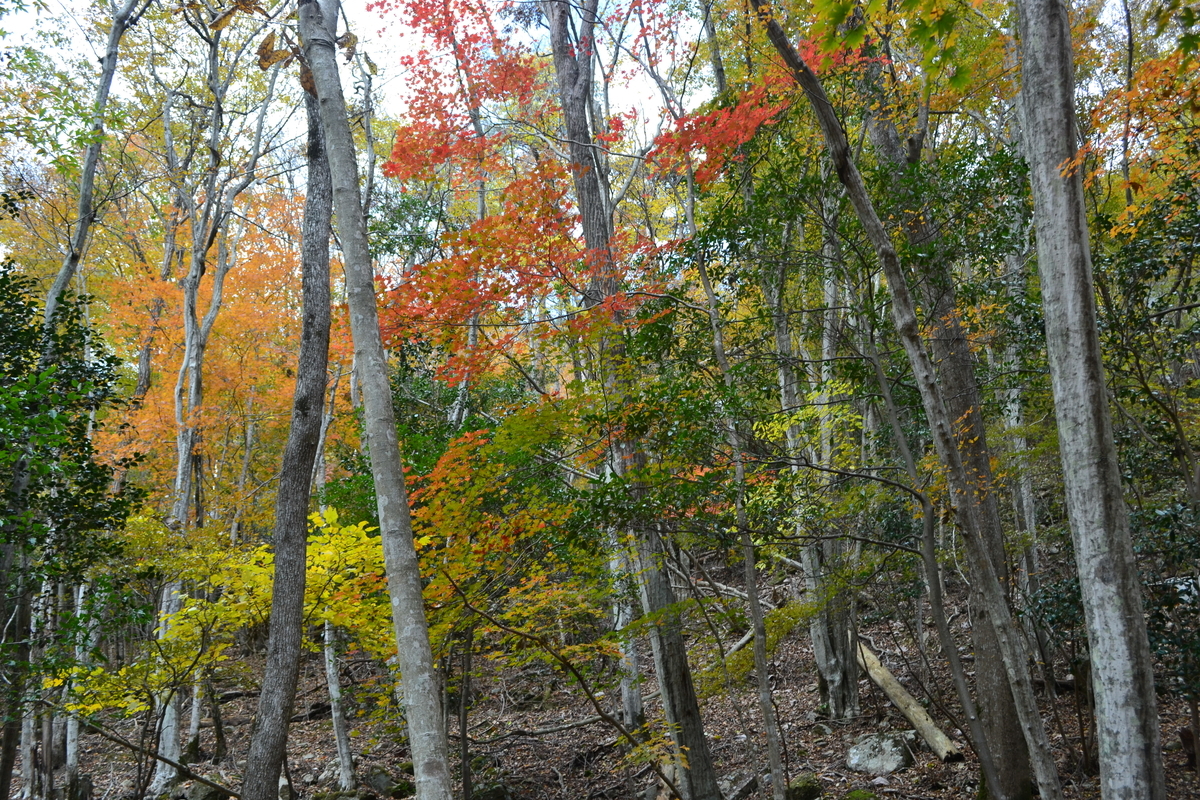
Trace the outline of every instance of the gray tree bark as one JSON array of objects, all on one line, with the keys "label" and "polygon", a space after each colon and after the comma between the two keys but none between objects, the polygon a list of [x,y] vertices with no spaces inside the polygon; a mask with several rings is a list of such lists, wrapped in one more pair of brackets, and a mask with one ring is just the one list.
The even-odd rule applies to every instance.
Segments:
[{"label": "gray tree bark", "polygon": [[[892,319],[910,362],[940,460],[947,468],[949,486],[965,535],[978,539],[971,555],[981,578],[978,582],[983,606],[995,626],[998,643],[1041,795],[1046,800],[1062,798],[1062,790],[1049,741],[1039,713],[1028,670],[1028,657],[1021,634],[1011,616],[1001,583],[980,537],[982,528],[976,504],[971,500],[974,490],[956,440],[946,401],[921,337],[907,280],[890,237],[879,218],[850,152],[850,145],[834,109],[819,80],[795,50],[785,32],[761,0],[751,0],[764,21],[768,37],[811,103],[835,168],[882,266],[892,298]],[[1002,787],[993,787],[999,794]]]},{"label": "gray tree bark", "polygon": [[[737,422],[732,415],[727,415],[724,421],[735,467],[736,496],[735,505],[736,519],[743,556],[747,606],[749,610],[754,637],[752,643],[760,712],[767,741],[772,800],[784,800],[787,789],[779,731],[775,714],[769,671],[769,661],[766,647],[767,633],[762,605],[758,593],[757,552],[751,536],[745,507],[746,477],[741,438],[737,430]],[[734,377],[728,357],[717,297],[703,261],[697,261],[697,267],[706,296],[710,325],[713,335],[713,349],[725,386],[733,389]],[[689,213],[692,206],[693,193],[689,192]]]},{"label": "gray tree bark", "polygon": [[136,23],[149,4],[151,0],[127,0],[119,7],[113,7],[114,14],[104,55],[101,59],[101,73],[97,88],[89,143],[85,152],[81,171],[76,221],[63,262],[47,297],[43,317],[48,325],[63,295],[75,274],[82,259],[91,225],[96,216],[94,201],[95,176],[104,140],[104,117],[117,64],[120,42],[125,32]]},{"label": "gray tree bark", "polygon": [[1021,104],[1024,110],[1024,147],[1031,178],[1048,354],[1068,510],[1088,634],[1103,796],[1112,800],[1162,800],[1166,795],[1152,665],[1145,626],[1139,577],[1133,550],[1111,425],[1097,325],[1088,228],[1081,175],[1074,165],[1079,141],[1074,111],[1073,55],[1068,10],[1062,0],[1016,0],[1022,60]]},{"label": "gray tree bark", "polygon": [[337,747],[339,772],[338,781],[339,792],[352,792],[356,784],[353,756],[348,735],[348,727],[343,704],[339,668],[337,656],[337,638],[336,627],[327,619],[324,624],[323,647],[324,663],[331,708],[331,720]]},{"label": "gray tree bark", "polygon": [[[985,422],[973,354],[959,317],[953,273],[943,250],[940,231],[923,212],[906,212],[903,223],[909,243],[926,254],[920,289],[931,334],[929,338],[949,417],[955,421],[955,434],[972,492],[961,501],[973,503],[981,526],[978,539],[966,536],[965,546],[972,549],[982,544],[999,580],[1008,589],[1011,580]],[[1002,659],[994,625],[979,590],[983,577],[975,567],[982,561],[979,556],[968,559],[972,582],[970,602],[974,610],[971,631],[976,659],[975,681],[982,723],[994,758],[1005,767],[998,774],[1005,796],[1016,799],[1030,797],[1033,786],[1028,753]],[[868,130],[874,148],[898,178],[921,156],[924,127],[920,124],[917,135],[902,143],[894,121],[877,112],[868,116]],[[908,208],[920,209],[922,197],[910,197],[904,202]]]},{"label": "gray tree bark", "polygon": [[[550,28],[551,45],[576,197],[592,275],[584,289],[584,304],[590,307],[601,303],[619,290],[619,274],[610,247],[612,218],[608,195],[602,183],[603,164],[596,149],[589,119],[593,87],[594,30],[598,21],[598,0],[588,0],[579,11],[578,33],[572,38],[571,5],[563,0],[543,0],[542,7]],[[678,783],[685,800],[719,800],[720,794],[693,684],[674,593],[664,563],[666,551],[660,533],[650,525],[636,532],[640,588],[643,610],[655,620],[650,626],[651,643],[666,717],[677,746],[686,754],[687,767]],[[624,391],[615,375],[624,359],[622,344],[610,333],[600,345],[600,370],[618,398]],[[610,468],[618,476],[644,462],[646,456],[633,441],[613,442]],[[628,703],[626,714],[636,714],[636,703]]]},{"label": "gray tree bark", "polygon": [[403,690],[403,701],[413,758],[417,796],[424,800],[451,800],[452,790],[447,741],[439,701],[438,683],[425,617],[420,569],[412,538],[412,528],[384,349],[378,323],[373,269],[359,187],[355,150],[336,60],[334,1],[325,15],[314,0],[300,0],[298,11],[304,52],[316,91],[328,155],[339,238],[342,247],[356,368],[362,385],[363,421],[377,499],[377,506]]},{"label": "gray tree bark", "polygon": [[306,198],[302,232],[303,322],[289,435],[284,451],[275,508],[274,541],[274,576],[265,671],[248,756],[242,791],[243,800],[274,800],[287,743],[288,723],[294,702],[303,634],[303,615],[306,577],[307,523],[311,493],[311,481],[323,424],[330,327],[329,249],[332,211],[332,188],[315,99],[305,93],[308,127]]},{"label": "gray tree bark", "polygon": [[[155,697],[157,720],[156,753],[177,764],[181,753],[180,733],[179,696],[177,687],[171,686]],[[182,604],[182,584],[178,581],[172,581],[163,587],[159,613],[159,628],[156,634],[157,638],[164,639],[169,631],[173,615],[179,611]],[[157,797],[165,793],[178,779],[178,771],[174,764],[159,760],[155,762],[154,772],[147,790],[148,797]]]}]

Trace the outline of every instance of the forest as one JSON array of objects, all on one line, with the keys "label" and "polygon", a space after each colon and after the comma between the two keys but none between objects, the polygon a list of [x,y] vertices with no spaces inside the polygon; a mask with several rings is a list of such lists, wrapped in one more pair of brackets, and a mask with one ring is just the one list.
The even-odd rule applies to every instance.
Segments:
[{"label": "forest", "polygon": [[1181,0],[382,0],[342,10],[337,0],[99,0],[77,5],[0,0],[0,797],[27,800],[517,800],[770,800],[936,798],[1162,800],[1200,796],[1200,271],[1200,8]]}]

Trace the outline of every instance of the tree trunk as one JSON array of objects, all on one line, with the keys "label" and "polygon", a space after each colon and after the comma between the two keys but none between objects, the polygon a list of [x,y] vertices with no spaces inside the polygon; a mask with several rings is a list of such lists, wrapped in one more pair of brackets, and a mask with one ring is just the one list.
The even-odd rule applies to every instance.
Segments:
[{"label": "tree trunk", "polygon": [[403,697],[413,758],[417,795],[424,800],[451,800],[452,790],[447,741],[438,702],[437,679],[424,611],[421,574],[414,546],[385,354],[378,323],[373,270],[359,188],[354,145],[337,68],[335,39],[336,1],[325,14],[314,0],[301,0],[298,7],[304,51],[316,90],[328,155],[339,236],[342,246],[353,341],[364,406],[363,419],[377,499],[377,505],[403,688]]},{"label": "tree trunk", "polygon": [[120,41],[127,30],[134,24],[149,4],[149,0],[126,0],[115,12],[109,34],[105,53],[101,60],[101,72],[94,102],[92,125],[80,175],[77,216],[64,260],[47,296],[44,312],[46,324],[50,323],[60,300],[75,274],[81,261],[91,225],[95,218],[94,197],[95,176],[104,140],[104,117],[117,64]]},{"label": "tree trunk", "polygon": [[337,644],[336,627],[327,619],[324,625],[323,648],[325,669],[331,709],[331,722],[337,747],[339,772],[338,783],[339,791],[346,792],[353,791],[356,784],[353,757],[348,734],[348,728],[342,698],[340,675],[337,657]]},{"label": "tree trunk", "polygon": [[[657,531],[652,530],[638,536],[643,607],[648,615],[653,615],[655,621],[650,627],[650,637],[666,719],[677,747],[686,754],[687,768],[681,771],[683,779],[675,781],[683,794],[683,800],[721,800],[718,789],[688,662],[686,645],[683,639],[679,607],[662,561],[665,557],[665,548]],[[700,743],[695,749],[690,743]]]},{"label": "tree trunk", "polygon": [[[178,763],[181,754],[178,686],[170,686],[155,697],[157,719],[157,753],[173,762]],[[182,599],[182,585],[177,581],[172,581],[163,588],[159,617],[159,630],[156,638],[164,639],[169,631],[173,615],[180,610]],[[156,797],[164,793],[177,781],[179,776],[176,767],[164,761],[156,761],[153,776],[148,789],[148,796]]]},{"label": "tree trunk", "polygon": [[[972,493],[962,501],[973,503],[980,524],[979,539],[987,553],[970,557],[972,625],[971,632],[975,651],[976,683],[980,714],[993,756],[1004,768],[999,774],[1004,796],[1017,800],[1030,797],[1032,789],[1028,749],[1025,744],[994,627],[979,589],[984,578],[975,567],[987,557],[1005,589],[1009,589],[1010,575],[988,442],[973,354],[958,314],[954,277],[942,247],[940,230],[924,213],[904,213],[905,236],[916,251],[929,254],[922,265],[921,294],[931,331],[929,341],[950,419],[954,420],[957,446],[965,466]],[[899,180],[921,152],[922,130],[904,146],[893,121],[873,112],[868,119],[868,128],[873,147]],[[920,209],[923,204],[920,197],[908,197],[901,201],[907,208]],[[976,537],[965,537],[965,547],[977,548]]]},{"label": "tree trunk", "polygon": [[1060,0],[1017,0],[1022,59],[1021,103],[1024,109],[1024,144],[1032,184],[1047,347],[1069,517],[1086,621],[1096,707],[1102,791],[1106,798],[1161,800],[1166,794],[1153,675],[1138,574],[1111,427],[1097,325],[1089,240],[1081,174],[1075,166],[1079,141],[1074,112],[1074,74],[1068,10]]},{"label": "tree trunk", "polygon": [[[759,704],[767,746],[773,800],[785,800],[786,780],[782,759],[782,750],[773,702],[766,645],[767,633],[762,607],[758,593],[757,552],[751,536],[745,506],[746,484],[745,463],[742,452],[742,444],[733,416],[729,414],[724,421],[735,469],[736,494],[735,511],[744,564],[746,595],[754,637],[752,644]],[[704,263],[698,260],[697,268],[706,297],[715,357],[727,388],[733,389],[735,380],[727,354],[717,298]]]},{"label": "tree trunk", "polygon": [[976,504],[971,500],[974,490],[961,454],[945,399],[920,335],[914,307],[905,276],[890,237],[879,218],[851,155],[849,141],[819,80],[795,50],[785,32],[760,0],[752,0],[755,8],[763,15],[769,38],[810,100],[838,175],[875,250],[891,292],[893,320],[913,370],[939,457],[947,469],[949,486],[965,535],[977,539],[972,558],[981,577],[977,582],[983,604],[996,629],[997,640],[1043,800],[1058,800],[1063,794],[1046,731],[1041,720],[1028,671],[1028,659],[1022,636],[1011,616],[1001,584],[981,538],[982,525]]},{"label": "tree trunk", "polygon": [[302,242],[303,294],[303,324],[289,434],[283,455],[275,508],[274,541],[274,577],[266,665],[248,756],[242,796],[246,800],[272,800],[276,797],[280,772],[286,750],[288,725],[295,696],[303,634],[308,518],[311,484],[323,420],[330,331],[329,244],[331,231],[332,189],[315,99],[305,93],[308,125],[308,167]]},{"label": "tree trunk", "polygon": [[[581,8],[577,35],[572,39],[571,6],[563,0],[543,0],[542,7],[549,25],[558,91],[562,110],[572,175],[591,275],[584,290],[584,306],[593,307],[614,295],[619,289],[619,271],[610,248],[612,210],[602,182],[603,168],[589,123],[595,26],[599,22],[597,0],[589,0]],[[687,768],[679,785],[687,800],[719,800],[720,795],[694,689],[675,598],[664,564],[666,552],[659,532],[647,524],[635,534],[639,563],[638,574],[643,610],[656,621],[650,625],[652,651],[661,688],[665,714],[677,746],[686,754]],[[600,378],[610,384],[616,397],[626,392],[615,375],[624,359],[623,347],[610,331],[600,343]],[[645,455],[633,441],[614,441],[611,446],[610,469],[620,476],[644,461]],[[636,713],[632,703],[625,713]]]},{"label": "tree trunk", "polygon": [[[821,695],[832,719],[849,719],[859,715],[857,638],[852,588],[830,594],[826,588],[831,584],[825,579],[826,573],[843,567],[846,554],[846,542],[835,538],[828,538],[806,546],[802,554],[811,597],[820,601],[820,609],[810,622],[810,633],[819,674]],[[834,399],[827,388],[833,377],[832,365],[836,354],[839,292],[833,269],[843,261],[837,237],[838,206],[842,197],[831,193],[822,198],[822,214],[825,231],[822,252],[827,273],[823,281],[823,303],[821,345],[822,404],[825,410],[820,419],[820,463],[833,465],[833,436],[832,406]]]}]

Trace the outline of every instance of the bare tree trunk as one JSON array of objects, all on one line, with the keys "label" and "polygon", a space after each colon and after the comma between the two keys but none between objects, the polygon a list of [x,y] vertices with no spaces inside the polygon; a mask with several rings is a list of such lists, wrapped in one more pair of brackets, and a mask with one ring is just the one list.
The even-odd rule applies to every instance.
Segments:
[{"label": "bare tree trunk", "polygon": [[[760,712],[766,737],[773,800],[784,800],[787,789],[782,759],[782,750],[773,702],[766,645],[767,633],[762,607],[758,593],[757,552],[750,534],[745,507],[746,474],[741,442],[736,427],[736,421],[731,415],[726,417],[727,436],[735,466],[736,498],[736,518],[744,563],[747,603],[750,613],[754,638],[752,643]],[[726,350],[717,297],[703,262],[698,260],[697,267],[706,296],[715,357],[727,388],[734,387],[734,378]]]},{"label": "bare tree trunk", "polygon": [[337,658],[336,627],[326,619],[323,640],[324,662],[331,708],[331,719],[338,753],[339,775],[338,783],[339,791],[346,792],[353,791],[356,784],[353,757],[342,698],[340,676]]},{"label": "bare tree trunk", "polygon": [[[578,30],[573,38],[572,6],[563,0],[542,0],[542,8],[549,25],[556,78],[568,146],[572,175],[591,275],[584,292],[584,304],[591,308],[618,292],[620,277],[610,246],[612,213],[603,182],[604,164],[596,149],[589,119],[593,88],[594,32],[599,21],[597,0],[589,0],[580,8]],[[687,756],[687,767],[680,785],[686,800],[718,800],[720,796],[687,658],[675,597],[664,564],[666,553],[660,532],[647,525],[633,535],[637,542],[639,587],[644,611],[656,620],[650,627],[651,643],[667,721],[671,725],[676,744]],[[625,392],[614,374],[625,357],[620,342],[610,333],[600,345],[600,370],[603,380],[611,384],[615,397]],[[645,461],[645,455],[633,441],[616,441],[611,444],[610,469],[619,476]],[[625,713],[636,713],[631,705]]]},{"label": "bare tree trunk", "polygon": [[982,526],[976,503],[971,500],[974,490],[958,447],[950,414],[931,362],[920,336],[915,310],[904,273],[890,237],[879,218],[852,157],[849,142],[833,108],[818,79],[801,58],[777,20],[768,13],[760,0],[751,0],[763,17],[769,38],[810,101],[838,175],[877,254],[891,293],[893,320],[913,370],[939,457],[947,468],[949,485],[966,536],[976,538],[975,552],[970,554],[981,577],[978,581],[983,606],[995,626],[999,647],[1043,800],[1060,800],[1062,791],[1049,740],[1041,720],[1028,670],[1028,658],[1022,637],[1010,613],[1004,591],[981,537]]},{"label": "bare tree trunk", "polygon": [[[827,538],[822,541],[807,545],[802,553],[810,592],[820,603],[820,609],[810,622],[810,630],[820,681],[821,698],[827,705],[830,717],[834,719],[852,718],[859,714],[857,639],[852,589],[829,594],[825,588],[831,583],[824,576],[831,570],[841,568],[846,555],[846,543],[839,539]],[[821,374],[824,411],[820,420],[820,463],[833,465],[833,449],[832,397],[827,387],[833,378],[832,365],[836,355],[839,293],[834,269],[842,264],[842,254],[837,238],[838,205],[841,195],[830,193],[822,200],[822,214],[825,233],[822,248],[826,273],[823,282],[823,304],[821,342]]]},{"label": "bare tree trunk", "polygon": [[[966,680],[965,671],[945,613],[940,566],[937,560],[934,507],[926,494],[911,490],[922,506],[922,529],[921,552],[930,603],[930,609],[943,653],[948,663],[957,695],[967,720],[970,739],[979,761],[988,787],[1002,787],[999,770]],[[909,480],[913,487],[919,485],[919,476],[914,458],[906,440],[888,381],[873,344],[867,342],[867,354],[874,368],[890,427]]]},{"label": "bare tree trunk", "polygon": [[44,312],[45,322],[49,324],[82,259],[91,225],[95,218],[94,196],[95,176],[104,140],[104,117],[117,64],[120,41],[127,30],[136,23],[141,14],[150,4],[149,0],[126,0],[120,8],[116,8],[109,34],[105,53],[101,60],[101,72],[94,102],[92,125],[89,143],[85,153],[80,176],[77,216],[67,252],[54,282],[47,296]]},{"label": "bare tree trunk", "polygon": [[[179,707],[179,694],[177,686],[169,686],[154,699],[157,716],[157,754],[178,764],[181,755]],[[160,605],[158,639],[166,638],[174,614],[179,611],[182,601],[182,587],[179,581],[173,581],[164,586]],[[147,792],[149,797],[156,797],[166,792],[179,778],[177,767],[164,761],[156,761],[153,776]]]},{"label": "bare tree trunk", "polygon": [[41,797],[39,777],[41,773],[37,770],[38,758],[36,731],[36,706],[30,702],[21,721],[20,747],[21,757],[21,770],[22,788],[20,796],[23,800],[32,800]]},{"label": "bare tree trunk", "polygon": [[307,528],[312,476],[323,424],[330,330],[329,245],[331,231],[332,193],[329,171],[315,99],[305,93],[308,125],[308,169],[302,245],[303,289],[303,323],[290,428],[282,460],[274,523],[274,577],[266,665],[248,756],[242,796],[246,800],[272,800],[277,796],[279,775],[286,752],[288,725],[296,690],[302,641],[306,574]]},{"label": "bare tree trunk", "polygon": [[622,634],[636,619],[635,604],[634,569],[627,544],[623,542],[615,531],[610,531],[608,546],[610,551],[609,560],[609,569],[614,578],[614,590],[612,602],[614,630],[618,636],[620,654],[621,676],[620,688],[621,696],[622,722],[632,732],[645,724],[645,711],[640,687],[641,669],[635,640],[631,636]]},{"label": "bare tree trunk", "polygon": [[1073,55],[1067,6],[1059,0],[1016,0],[1022,59],[1021,103],[1024,109],[1024,146],[1032,183],[1047,346],[1068,511],[1088,633],[1103,793],[1106,798],[1161,800],[1166,794],[1154,683],[1139,580],[1111,426],[1097,324],[1088,229],[1081,176],[1076,164],[1079,138],[1074,113]]},{"label": "bare tree trunk", "polygon": [[424,610],[421,575],[415,550],[384,349],[379,331],[373,271],[359,187],[355,151],[335,57],[336,2],[330,2],[326,12],[312,0],[301,0],[298,7],[304,51],[316,90],[328,155],[339,236],[343,252],[355,356],[364,404],[364,425],[377,498],[377,505],[403,688],[403,698],[414,765],[417,794],[424,800],[451,800],[452,790],[447,741],[438,702],[438,685]]},{"label": "bare tree trunk", "polygon": [[[922,296],[931,330],[929,338],[948,413],[955,424],[956,443],[967,471],[971,494],[962,501],[973,503],[981,525],[979,541],[1006,591],[1011,579],[999,510],[997,486],[993,474],[974,356],[959,317],[953,273],[942,250],[940,230],[923,213],[911,212],[904,215],[905,236],[918,252],[930,253],[923,266]],[[971,631],[976,657],[976,682],[980,713],[991,749],[998,763],[1006,765],[999,775],[1004,795],[1015,800],[1031,797],[1032,787],[1028,750],[1023,737],[993,623],[979,589],[983,577],[974,566],[982,562],[981,556],[970,557],[972,584],[970,603],[973,610]],[[898,179],[921,154],[924,127],[905,146],[893,121],[873,112],[867,122],[873,146]],[[921,198],[911,197],[904,204],[912,208],[921,208]],[[967,548],[978,547],[976,537],[965,538]]]}]

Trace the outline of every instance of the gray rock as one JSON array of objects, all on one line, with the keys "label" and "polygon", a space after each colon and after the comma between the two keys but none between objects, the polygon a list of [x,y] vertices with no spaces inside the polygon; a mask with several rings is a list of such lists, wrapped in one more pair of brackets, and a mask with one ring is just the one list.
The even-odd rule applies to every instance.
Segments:
[{"label": "gray rock", "polygon": [[731,789],[727,794],[727,800],[745,800],[758,789],[758,780],[757,776],[752,775],[739,784],[731,785]]},{"label": "gray rock", "polygon": [[876,775],[887,775],[912,765],[914,761],[912,753],[904,735],[892,733],[879,733],[860,736],[848,752],[846,762],[848,768],[854,771]]},{"label": "gray rock", "polygon": [[786,800],[816,800],[822,796],[823,788],[820,779],[812,773],[803,773],[792,780],[788,786],[785,793]]},{"label": "gray rock", "polygon": [[230,796],[220,790],[197,781],[190,786],[186,792],[186,800],[225,800]]},{"label": "gray rock", "polygon": [[362,780],[364,784],[381,797],[401,798],[411,796],[414,791],[413,784],[406,776],[397,779],[385,769],[378,765],[373,765]]}]

